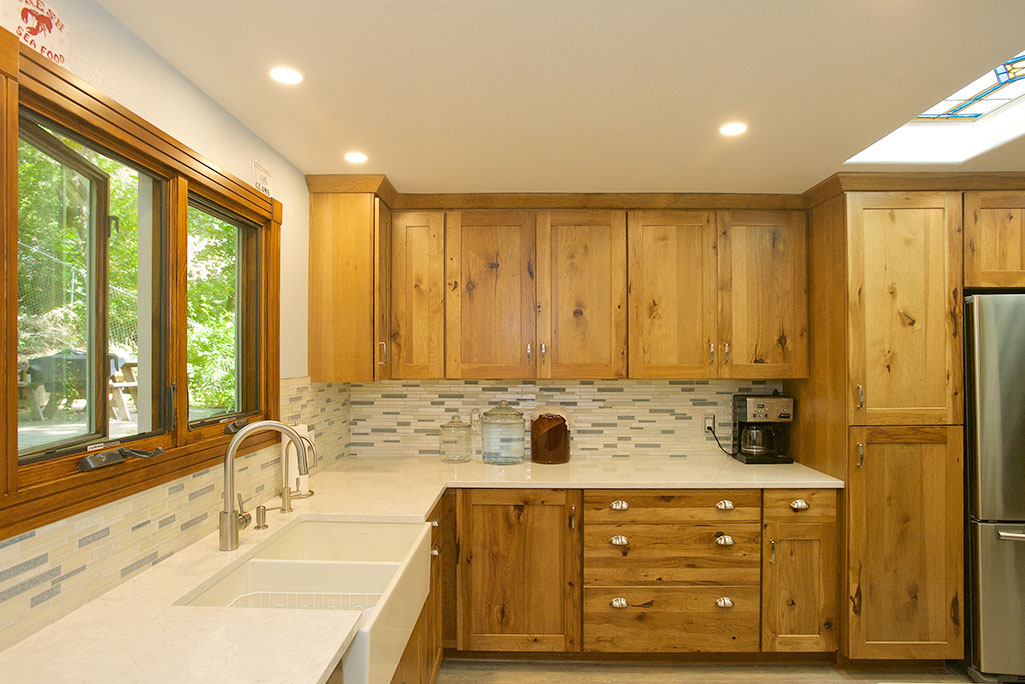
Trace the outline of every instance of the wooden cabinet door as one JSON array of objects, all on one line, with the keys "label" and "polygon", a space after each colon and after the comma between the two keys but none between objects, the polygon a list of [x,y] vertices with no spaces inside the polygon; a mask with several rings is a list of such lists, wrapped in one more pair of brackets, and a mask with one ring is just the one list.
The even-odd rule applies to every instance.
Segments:
[{"label": "wooden cabinet door", "polygon": [[799,378],[808,376],[808,347],[806,245],[806,219],[804,211],[719,211],[717,215],[718,232],[717,239],[719,295],[718,335],[720,343],[719,377],[754,379]]},{"label": "wooden cabinet door", "polygon": [[564,210],[537,212],[538,376],[549,378],[621,378],[626,376],[627,321],[626,214],[622,211],[605,211]]},{"label": "wooden cabinet door", "polygon": [[837,617],[837,560],[836,525],[834,521],[829,523],[766,523],[763,530],[762,577],[762,651],[827,652],[836,650]]},{"label": "wooden cabinet door", "polygon": [[537,359],[535,332],[535,227],[533,214],[526,211],[456,211],[446,215],[446,378],[534,378]]},{"label": "wooden cabinet door", "polygon": [[581,613],[581,559],[579,517],[581,499],[579,490],[525,489],[463,489],[458,492],[457,507],[458,547],[458,645],[461,650],[488,651],[580,651]]},{"label": "wooden cabinet door", "polygon": [[961,201],[959,193],[928,192],[849,193],[847,199],[848,246],[848,329],[849,423],[857,425],[959,424],[962,420],[962,290]]},{"label": "wooden cabinet door", "polygon": [[1018,288],[1025,287],[1025,192],[1017,191],[964,192],[964,287],[997,287]]},{"label": "wooden cabinet door", "polygon": [[713,212],[689,211],[631,211],[628,215],[628,236],[629,378],[708,378],[717,376],[716,355],[716,235]]},{"label": "wooden cabinet door", "polygon": [[392,262],[391,256],[392,242],[392,215],[390,209],[375,196],[374,203],[374,334],[375,346],[373,380],[384,380],[392,378],[392,367],[388,348],[391,341],[391,332]]},{"label": "wooden cabinet door", "polygon": [[963,453],[962,428],[958,426],[930,427],[856,427],[850,429],[847,589],[847,655],[853,659],[960,659],[963,655]]},{"label": "wooden cabinet door", "polygon": [[443,660],[443,588],[443,562],[445,527],[441,524],[443,506],[439,502],[429,518],[435,526],[432,531],[432,546],[430,568],[430,590],[423,609],[425,614],[423,631],[421,637],[422,657],[422,681],[426,684],[432,684],[436,679]]},{"label": "wooden cabinet door", "polygon": [[311,380],[315,382],[371,382],[375,376],[375,299],[380,301],[380,297],[375,297],[375,196],[368,193],[310,193],[309,306],[309,363]]},{"label": "wooden cabinet door", "polygon": [[423,613],[416,624],[391,680],[391,684],[426,684],[422,678],[423,671],[422,654]]},{"label": "wooden cabinet door", "polygon": [[444,303],[445,299],[444,212],[397,212],[393,215],[392,234],[392,278],[391,357],[393,378],[444,378]]}]

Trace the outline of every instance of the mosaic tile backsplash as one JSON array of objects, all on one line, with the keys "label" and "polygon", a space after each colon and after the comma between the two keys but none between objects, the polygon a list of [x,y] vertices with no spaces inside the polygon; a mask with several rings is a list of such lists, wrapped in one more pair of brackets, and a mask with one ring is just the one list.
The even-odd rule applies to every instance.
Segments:
[{"label": "mosaic tile backsplash", "polygon": [[[315,437],[321,468],[347,455],[374,456],[437,455],[439,427],[456,413],[467,421],[473,411],[484,411],[504,400],[527,415],[536,406],[553,404],[566,408],[572,420],[572,459],[626,457],[644,450],[679,456],[717,453],[716,445],[702,430],[702,415],[713,414],[723,446],[730,449],[731,401],[733,393],[770,393],[780,385],[772,382],[700,381],[393,381],[355,385],[310,383],[308,378],[281,380],[281,419],[288,423],[307,423]],[[215,530],[222,499],[222,470],[214,467],[0,542],[0,651]],[[280,484],[280,449],[275,447],[253,453],[238,461],[238,485],[249,503],[267,500]]]},{"label": "mosaic tile backsplash", "polygon": [[[732,423],[732,396],[737,393],[767,394],[782,387],[779,383],[761,381],[697,380],[538,380],[509,382],[481,381],[392,381],[349,385],[350,437],[346,453],[360,455],[438,454],[439,426],[457,414],[466,422],[474,411],[486,411],[503,400],[524,413],[525,422],[536,405],[558,405],[569,413],[571,424],[571,458],[592,457],[627,457],[640,451],[679,456],[719,453],[713,438],[703,431],[702,415],[714,414],[717,434],[724,447],[730,450]],[[479,435],[475,446],[479,458]]]}]

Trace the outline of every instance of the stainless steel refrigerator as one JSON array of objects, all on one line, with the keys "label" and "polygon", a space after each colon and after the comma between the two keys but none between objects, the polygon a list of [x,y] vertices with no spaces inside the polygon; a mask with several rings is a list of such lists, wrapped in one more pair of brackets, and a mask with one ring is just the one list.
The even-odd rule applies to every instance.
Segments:
[{"label": "stainless steel refrigerator", "polygon": [[966,341],[966,394],[967,552],[969,647],[967,651],[971,674],[978,681],[1025,681],[1025,294],[983,294],[967,297],[965,309]]}]

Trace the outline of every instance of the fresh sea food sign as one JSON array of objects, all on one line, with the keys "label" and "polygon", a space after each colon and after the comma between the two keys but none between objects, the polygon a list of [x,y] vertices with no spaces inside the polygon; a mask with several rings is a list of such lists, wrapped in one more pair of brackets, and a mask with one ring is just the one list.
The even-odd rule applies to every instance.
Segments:
[{"label": "fresh sea food sign", "polygon": [[22,43],[59,65],[68,67],[70,41],[68,28],[63,19],[61,11],[47,0],[1,0],[3,26],[17,36]]}]

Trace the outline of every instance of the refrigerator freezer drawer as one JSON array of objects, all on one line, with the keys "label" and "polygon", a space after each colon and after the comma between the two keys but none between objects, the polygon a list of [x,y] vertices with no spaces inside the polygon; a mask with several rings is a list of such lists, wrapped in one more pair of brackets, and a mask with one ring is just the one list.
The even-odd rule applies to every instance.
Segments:
[{"label": "refrigerator freezer drawer", "polygon": [[991,674],[1025,675],[1025,574],[1025,523],[979,523],[973,521],[970,526],[971,546],[973,556],[971,588],[974,597],[973,634],[973,663],[979,671]]}]

